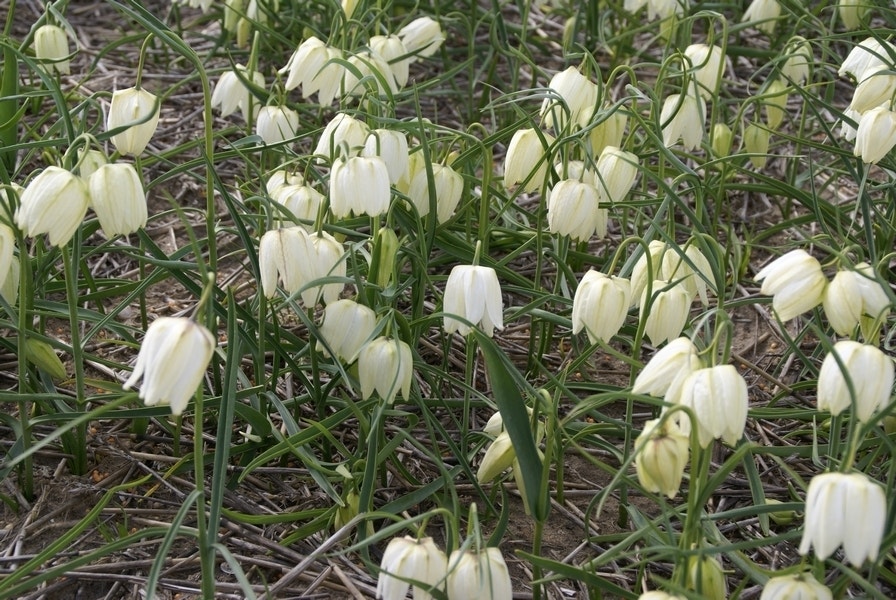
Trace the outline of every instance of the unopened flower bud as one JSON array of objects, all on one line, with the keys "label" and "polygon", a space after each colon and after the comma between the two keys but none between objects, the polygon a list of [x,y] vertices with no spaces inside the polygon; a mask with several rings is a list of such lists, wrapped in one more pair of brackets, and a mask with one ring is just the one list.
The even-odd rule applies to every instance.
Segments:
[{"label": "unopened flower bud", "polygon": [[644,488],[650,493],[660,493],[672,498],[677,494],[689,456],[689,439],[672,420],[668,418],[662,421],[658,419],[647,421],[642,432],[635,441],[635,465],[638,478]]},{"label": "unopened flower bud", "polygon": [[688,562],[688,575],[687,580],[688,588],[698,592],[705,600],[727,600],[727,585],[724,573],[718,560],[710,556],[691,556]]},{"label": "unopened flower bud", "polygon": [[711,137],[711,145],[714,157],[719,158],[724,158],[728,156],[730,152],[733,134],[729,126],[723,123],[716,123],[713,127]]},{"label": "unopened flower bud", "polygon": [[766,88],[763,95],[766,114],[766,122],[769,129],[776,130],[780,125],[785,115],[788,98],[788,87],[787,83],[780,79],[774,79]]},{"label": "unopened flower bud", "polygon": [[864,19],[868,9],[868,4],[863,0],[839,0],[838,7],[838,12],[841,21],[847,30],[853,30],[858,29]]}]

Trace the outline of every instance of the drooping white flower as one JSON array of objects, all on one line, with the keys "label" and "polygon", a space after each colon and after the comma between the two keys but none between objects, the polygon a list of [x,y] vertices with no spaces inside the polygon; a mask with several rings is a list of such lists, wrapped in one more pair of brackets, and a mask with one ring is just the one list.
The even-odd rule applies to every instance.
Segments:
[{"label": "drooping white flower", "polygon": [[697,91],[695,85],[690,85],[685,93],[673,94],[667,97],[663,104],[660,116],[664,146],[670,147],[681,139],[683,150],[693,150],[699,146],[704,134],[706,115],[706,103]]},{"label": "drooping white flower", "polygon": [[477,552],[470,550],[455,550],[451,555],[448,562],[447,594],[449,598],[487,600],[512,600],[512,587],[509,571],[499,548],[489,547]]},{"label": "drooping white flower", "polygon": [[340,299],[326,306],[319,332],[322,339],[317,342],[317,349],[328,355],[327,345],[337,357],[347,363],[352,363],[357,357],[360,350],[374,331],[376,324],[376,314],[372,309],[349,299]]},{"label": "drooping white flower", "polygon": [[654,281],[652,286],[651,297],[647,296],[648,289],[646,287],[641,299],[639,318],[645,322],[644,329],[645,334],[655,346],[679,336],[684,328],[691,308],[692,298],[686,288],[680,284],[673,284],[667,281]]},{"label": "drooping white flower", "polygon": [[[431,164],[437,222],[442,223],[451,218],[460,202],[464,185],[464,180],[462,175],[450,166],[439,164]],[[422,168],[415,173],[410,183],[407,195],[414,205],[420,217],[428,216],[431,206],[430,197],[429,174],[426,168]]]},{"label": "drooping white flower", "polygon": [[830,589],[816,580],[809,571],[793,574],[776,576],[768,580],[763,587],[762,593],[759,600],[834,600]]},{"label": "drooping white flower", "polygon": [[[553,92],[553,96],[544,99],[540,112],[545,127],[552,127],[558,132],[564,130],[568,123],[583,125],[589,122],[595,110],[598,98],[598,86],[572,65],[566,69],[554,75],[547,87]],[[563,104],[558,103],[556,96],[559,96]]]},{"label": "drooping white flower", "polygon": [[380,55],[387,63],[398,89],[403,88],[407,83],[409,76],[409,66],[411,62],[408,49],[397,35],[375,35],[370,38],[369,43],[371,50]]},{"label": "drooping white flower", "polygon": [[261,105],[258,100],[254,97],[247,84],[251,84],[256,87],[263,88],[265,84],[264,76],[256,71],[248,71],[244,65],[236,65],[234,70],[223,73],[220,77],[213,91],[211,99],[211,105],[219,109],[222,117],[227,117],[238,110],[242,112],[244,120],[249,121],[257,114]]},{"label": "drooping white flower", "polygon": [[890,110],[890,106],[879,106],[866,111],[859,117],[855,136],[854,155],[861,158],[865,164],[876,164],[885,157],[896,145],[896,111]]},{"label": "drooping white flower", "polygon": [[299,126],[299,116],[296,111],[284,106],[264,106],[259,110],[255,127],[256,133],[267,144],[276,144],[295,137]]},{"label": "drooping white flower", "polygon": [[627,279],[607,275],[592,269],[585,273],[574,294],[571,317],[573,335],[585,330],[591,343],[595,343],[599,340],[607,341],[619,331],[626,319],[631,302],[631,285]]},{"label": "drooping white flower", "polygon": [[413,373],[413,356],[410,346],[401,340],[381,336],[369,342],[362,347],[358,355],[359,377],[363,399],[370,398],[375,390],[387,404],[392,405],[399,392],[404,399],[409,399]]},{"label": "drooping white flower", "polygon": [[370,133],[369,127],[362,121],[346,113],[337,113],[328,123],[323,130],[313,153],[314,155],[324,157],[329,160],[341,156],[348,157],[357,156],[365,145],[366,140]]},{"label": "drooping white flower", "polygon": [[698,443],[705,449],[714,438],[720,438],[728,444],[733,446],[742,437],[746,422],[748,407],[748,392],[745,380],[732,365],[726,364],[696,370],[687,377],[682,384],[676,403],[691,408],[695,415],[696,425],[692,424],[690,418],[684,412],[678,413],[680,426],[683,433],[689,434],[693,425],[698,428]]},{"label": "drooping white flower", "polygon": [[[854,406],[856,419],[866,423],[875,412],[889,403],[894,381],[894,361],[881,351],[878,347],[849,340],[842,340],[833,345],[832,351],[825,357],[819,372],[817,400],[819,410],[828,410],[834,416]],[[847,374],[855,395],[851,395],[847,381]],[[843,370],[837,361],[837,357],[843,363]]]},{"label": "drooping white flower", "polygon": [[548,192],[547,207],[548,230],[559,235],[568,235],[573,241],[587,241],[596,233],[603,238],[606,234],[608,210],[600,208],[600,196],[597,186],[575,179],[565,179],[556,183]]},{"label": "drooping white flower", "polygon": [[764,32],[769,35],[773,33],[777,19],[781,13],[781,7],[777,0],[753,0],[743,15],[741,21],[754,25],[759,30]]},{"label": "drooping white flower", "polygon": [[882,106],[888,109],[892,107],[891,101],[896,90],[896,75],[889,66],[883,66],[872,72],[866,71],[864,79],[858,83],[852,97],[848,109],[860,115],[874,108]]},{"label": "drooping white flower", "polygon": [[107,236],[127,235],[145,227],[148,216],[146,198],[141,179],[134,166],[129,163],[114,163],[101,166],[91,174],[87,181],[89,190],[90,206],[96,214],[103,230]]},{"label": "drooping white flower", "polygon": [[286,74],[287,78],[284,86],[288,91],[301,86],[304,98],[310,98],[314,93],[318,93],[318,100],[321,105],[327,105],[331,104],[342,82],[344,67],[334,60],[342,57],[340,50],[328,46],[316,37],[311,36],[300,44],[287,63],[279,72],[281,75]]},{"label": "drooping white flower", "polygon": [[443,551],[436,546],[432,538],[428,537],[417,539],[407,536],[400,538],[393,538],[387,546],[382,558],[377,582],[376,599],[381,600],[405,600],[410,585],[408,579],[429,585],[427,588],[414,586],[413,593],[414,600],[430,600],[432,596],[427,589],[443,589],[447,568],[447,558]]},{"label": "drooping white flower", "polygon": [[155,132],[160,118],[160,104],[156,96],[142,88],[129,88],[113,92],[105,129],[110,131],[127,126],[125,130],[111,137],[112,142],[120,153],[137,156],[142,154]]},{"label": "drooping white flower", "polygon": [[278,282],[289,295],[301,292],[302,303],[309,307],[321,300],[327,304],[336,301],[344,286],[342,282],[336,282],[310,286],[310,283],[325,277],[344,277],[346,273],[343,246],[326,232],[310,233],[302,227],[287,227],[268,231],[261,237],[258,253],[262,292],[269,298],[276,296]]},{"label": "drooping white flower", "polygon": [[84,219],[89,203],[89,194],[87,186],[83,179],[60,167],[50,166],[30,181],[20,195],[20,204],[15,215],[16,224],[26,236],[32,237],[47,233],[50,245],[63,247],[72,238]]},{"label": "drooping white flower", "polygon": [[607,146],[619,147],[622,143],[628,119],[626,112],[619,108],[608,108],[604,110],[610,110],[609,115],[599,111],[590,119],[596,123],[588,131],[587,141],[591,149],[592,155],[599,156]]},{"label": "drooping white flower", "polygon": [[891,303],[884,289],[875,277],[872,267],[866,263],[858,263],[853,270],[840,268],[825,290],[823,304],[824,311],[831,326],[838,335],[845,336],[851,334],[857,325],[862,325],[863,335],[870,335],[872,326],[877,322],[883,320],[890,311]]},{"label": "drooping white flower", "polygon": [[542,132],[541,134],[533,128],[524,128],[516,131],[512,137],[507,149],[504,164],[504,178],[503,182],[505,189],[510,190],[519,184],[524,183],[520,191],[527,192],[537,191],[544,185],[549,165],[547,151],[555,141],[552,135]]},{"label": "drooping white flower", "polygon": [[847,560],[855,567],[861,567],[867,558],[873,562],[878,557],[886,519],[886,500],[883,488],[862,473],[844,473],[833,472],[817,475],[810,480],[805,503],[805,523],[798,553],[805,556],[812,547],[820,560],[828,559],[842,543]]},{"label": "drooping white flower", "polygon": [[371,50],[359,52],[350,56],[346,61],[351,68],[345,67],[343,79],[343,88],[346,94],[357,97],[363,96],[371,92],[381,96],[387,95],[387,91],[392,94],[398,92],[398,86],[387,61],[381,55]]},{"label": "drooping white flower", "polygon": [[355,216],[366,214],[375,217],[387,212],[390,204],[391,193],[388,168],[384,160],[378,156],[353,156],[348,158],[340,157],[334,162],[330,178],[330,210],[335,218],[339,219],[349,216],[352,212]]},{"label": "drooping white flower", "polygon": [[386,129],[376,129],[371,131],[365,141],[363,148],[360,152],[360,156],[366,157],[379,156],[385,163],[388,171],[390,183],[394,185],[409,173],[409,151],[407,137],[405,133],[401,131]]},{"label": "drooping white flower", "polygon": [[705,100],[711,100],[718,91],[724,59],[722,48],[718,46],[699,43],[690,45],[685,49],[684,54],[690,61],[701,97]]},{"label": "drooping white flower", "polygon": [[881,68],[892,64],[896,58],[896,48],[888,41],[882,41],[869,36],[854,47],[841,64],[838,73],[841,77],[848,74],[852,76],[857,82],[861,82],[870,74],[876,72]]},{"label": "drooping white flower", "polygon": [[772,306],[781,321],[786,321],[812,309],[822,303],[827,280],[818,261],[802,249],[796,249],[785,254],[768,264],[756,274],[755,280],[763,282],[759,293],[773,296]]},{"label": "drooping white flower", "polygon": [[678,397],[679,391],[684,379],[693,372],[702,367],[696,347],[688,337],[680,337],[671,341],[651,358],[637,376],[632,389],[633,393],[643,394],[674,399]]},{"label": "drooping white flower", "polygon": [[434,54],[442,44],[445,38],[439,22],[429,17],[419,17],[406,25],[399,30],[397,35],[410,54],[414,54],[419,58],[428,57]]},{"label": "drooping white flower", "polygon": [[599,181],[597,185],[601,202],[606,203],[614,203],[621,202],[632,188],[637,177],[638,173],[639,160],[636,154],[624,151],[614,146],[606,146],[599,156],[596,167]]},{"label": "drooping white flower", "polygon": [[34,36],[35,55],[49,74],[56,73],[67,75],[71,73],[69,56],[70,52],[67,35],[64,29],[58,26],[50,24],[44,24],[36,29]]},{"label": "drooping white flower", "polygon": [[[490,267],[469,265],[457,265],[452,270],[446,283],[443,303],[444,319],[444,328],[447,333],[458,332],[462,335],[467,335],[471,330],[471,325],[480,325],[484,333],[491,337],[495,328],[503,330],[503,302],[500,284],[494,269]],[[464,318],[465,322],[454,317]]]},{"label": "drooping white flower", "polygon": [[[280,185],[270,193],[272,200],[283,206],[283,211],[278,210],[277,213],[284,213],[276,223],[277,227],[289,226],[294,224],[304,226],[310,233],[320,209],[325,200],[325,196],[310,186],[303,183],[288,185]],[[294,221],[287,221],[287,218],[294,218]],[[300,223],[304,221],[309,223]]]},{"label": "drooping white flower", "polygon": [[126,390],[131,389],[142,379],[139,396],[147,406],[169,405],[174,416],[182,414],[201,381],[216,346],[215,337],[208,329],[189,318],[175,317],[160,317],[150,324],[141,346],[133,372],[122,387]]}]

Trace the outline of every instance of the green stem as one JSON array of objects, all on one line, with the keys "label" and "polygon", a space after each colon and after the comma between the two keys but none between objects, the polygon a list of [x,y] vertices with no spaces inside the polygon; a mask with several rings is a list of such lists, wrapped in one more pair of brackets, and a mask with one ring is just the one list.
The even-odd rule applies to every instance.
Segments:
[{"label": "green stem", "polygon": [[[71,251],[67,245],[61,247],[65,272],[65,282],[68,301],[70,328],[70,341],[75,373],[76,405],[78,411],[83,411],[85,400],[84,367],[79,325],[77,280],[78,274],[77,264],[79,259],[80,239],[80,231],[74,235]],[[72,462],[72,470],[75,475],[82,475],[87,472],[86,441],[86,422],[76,428]]]},{"label": "green stem", "polygon": [[[544,520],[539,519],[535,520],[533,536],[533,555],[537,556],[541,556],[541,550],[544,526]],[[543,575],[540,567],[537,563],[532,565],[532,578],[533,582],[539,581]],[[532,590],[532,596],[533,600],[541,600],[541,585],[534,583]]]},{"label": "green stem", "polygon": [[198,539],[200,558],[202,598],[209,600],[215,597],[215,551],[213,546],[214,540],[209,537],[208,524],[206,520],[206,495],[205,491],[203,427],[204,393],[200,387],[195,395],[195,413],[193,427],[193,453],[195,486],[197,492],[196,503]]},{"label": "green stem", "polygon": [[469,431],[469,421],[471,410],[471,391],[475,383],[473,374],[475,370],[475,364],[477,345],[475,337],[469,334],[466,340],[466,354],[465,379],[461,433],[462,446],[466,448],[466,442]]},{"label": "green stem", "polygon": [[[692,453],[690,487],[688,494],[688,504],[679,544],[680,551],[674,575],[675,582],[682,586],[686,585],[688,566],[688,551],[701,540],[700,523],[702,516],[702,507],[699,502],[703,494],[703,488],[707,482],[711,455],[711,450],[699,447],[696,424],[691,432],[691,449]],[[693,415],[688,410],[688,418],[693,419]]]},{"label": "green stem", "polygon": [[[26,345],[29,329],[29,311],[32,301],[31,269],[28,254],[24,246],[20,246],[19,262],[20,268],[20,288],[19,293],[17,350],[19,382],[18,387],[20,398],[17,402],[21,431],[23,452],[27,452],[31,445],[31,435],[29,417],[31,407],[29,402],[24,399],[28,391],[28,363],[26,355]],[[25,498],[31,500],[34,496],[33,467],[32,457],[27,455],[19,471],[20,487]]]}]

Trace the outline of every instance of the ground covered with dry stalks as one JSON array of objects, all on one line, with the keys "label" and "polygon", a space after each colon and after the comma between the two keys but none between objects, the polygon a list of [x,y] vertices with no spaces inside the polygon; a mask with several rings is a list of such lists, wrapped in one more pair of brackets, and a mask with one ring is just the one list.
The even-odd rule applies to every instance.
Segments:
[{"label": "ground covered with dry stalks", "polygon": [[[378,579],[400,567],[383,558],[391,539],[429,537],[451,560],[429,590],[434,598],[507,598],[496,573],[509,572],[513,598],[739,599],[896,598],[892,328],[896,114],[891,110],[896,80],[884,82],[876,105],[858,106],[862,75],[840,70],[845,57],[866,38],[883,45],[896,30],[896,10],[881,2],[855,17],[830,3],[771,2],[782,9],[767,19],[743,17],[751,2],[508,1],[453,3],[297,1],[181,2],[3,0],[3,72],[0,76],[0,267],[0,433],[0,599],[377,598]],[[25,216],[38,174],[56,166],[88,182],[84,149],[135,168],[149,217],[127,232],[111,234],[93,187],[76,231],[58,245]],[[112,92],[138,85],[158,97],[159,119],[144,150],[123,151],[108,124]],[[338,51],[325,62],[339,73],[334,96],[289,82],[289,57],[312,36]],[[387,208],[371,209],[380,181],[368,171],[338,179],[353,159],[372,161],[392,130],[405,138],[406,175],[385,182]],[[505,564],[481,563],[496,579],[461,597],[454,552],[480,557],[479,547],[498,547]],[[151,349],[149,329],[161,319],[209,334],[209,360],[201,360],[203,342],[181,354],[175,341]],[[885,506],[843,486],[822,509],[806,500],[817,477],[862,477]],[[62,27],[71,68],[58,73],[37,54],[37,30],[48,23]],[[337,247],[335,259],[282,246],[272,253],[269,234],[287,230]],[[625,302],[596,294],[581,317],[591,270],[625,281]],[[376,326],[352,320],[323,325],[338,298],[369,307]],[[775,577],[811,579],[831,595],[772,595]],[[373,38],[398,32],[404,51],[383,63],[372,59]],[[263,130],[260,107],[295,112],[287,133]],[[454,291],[453,270],[472,265],[496,274],[498,290],[474,276]],[[438,24],[431,51],[404,28],[423,16]],[[859,122],[880,106],[893,115],[893,132],[878,122],[871,142]],[[360,140],[327,127],[347,115],[364,124]],[[355,357],[338,356],[332,327],[359,344]],[[36,220],[72,220],[70,205],[51,204]],[[896,62],[896,49],[878,45],[881,82]],[[157,402],[147,401],[154,376],[177,385]],[[844,341],[862,345],[863,358],[830,358]],[[694,43],[719,48],[720,63],[684,51]],[[808,254],[782,273],[767,268],[797,249]],[[120,208],[129,192],[116,181],[108,192]],[[669,133],[690,102],[703,109]],[[145,351],[150,365],[135,385],[130,378]],[[300,187],[320,204],[291,204]],[[869,161],[859,145],[883,149],[884,157]],[[510,181],[515,160],[529,167],[518,181]],[[364,351],[381,338],[388,344],[372,359]],[[571,67],[578,78],[566,86],[556,77]],[[522,152],[517,132],[534,132]],[[373,129],[373,150],[358,154]],[[407,61],[407,83],[395,70]]]}]

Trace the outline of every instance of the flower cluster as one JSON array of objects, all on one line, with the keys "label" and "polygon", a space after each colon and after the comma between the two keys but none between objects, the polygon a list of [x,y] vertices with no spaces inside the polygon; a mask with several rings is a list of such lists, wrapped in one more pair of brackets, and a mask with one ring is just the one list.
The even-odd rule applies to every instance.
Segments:
[{"label": "flower cluster", "polygon": [[444,34],[438,22],[429,17],[420,17],[410,22],[393,34],[371,36],[366,49],[355,52],[346,52],[330,45],[314,36],[310,36],[300,44],[280,73],[286,76],[285,86],[287,90],[301,88],[302,95],[307,99],[316,94],[319,104],[327,107],[339,96],[359,97],[369,93],[383,94],[396,92],[407,84],[409,77],[409,65],[415,60],[431,56],[438,50],[444,40]]},{"label": "flower cluster", "polygon": [[146,201],[140,176],[133,165],[129,163],[102,164],[85,178],[60,167],[52,166],[46,168],[31,180],[21,193],[18,209],[15,214],[15,222],[25,235],[31,237],[46,234],[51,245],[63,247],[71,240],[85,218],[88,208],[92,208],[107,236],[127,235],[144,227],[148,218]]},{"label": "flower cluster", "polygon": [[[601,110],[600,87],[575,67],[569,67],[551,77],[539,114],[544,130],[529,127],[515,131],[508,146],[504,161],[504,187],[509,191],[526,193],[544,191],[547,208],[548,230],[560,236],[568,236],[574,241],[588,242],[594,235],[601,239],[607,232],[609,207],[623,201],[634,185],[637,178],[640,160],[637,155],[621,148],[627,117],[623,111],[616,109]],[[552,166],[553,156],[558,153],[557,138],[571,135],[580,139],[589,156],[568,157]]]},{"label": "flower cluster", "polygon": [[896,76],[892,57],[896,56],[896,45],[870,36],[854,47],[843,61],[838,72],[840,76],[849,76],[857,83],[851,101],[843,116],[849,121],[844,121],[843,133],[846,140],[855,142],[854,153],[866,163],[875,164],[885,157],[896,144],[896,112],[892,101],[896,88]]},{"label": "flower cluster", "polygon": [[720,438],[729,445],[735,445],[743,435],[747,417],[748,401],[747,383],[731,364],[705,366],[699,357],[696,346],[687,338],[682,337],[674,340],[655,354],[638,375],[632,388],[633,392],[663,397],[668,407],[678,405],[689,410],[676,410],[670,418],[675,419],[684,435],[696,428],[698,442],[701,447],[707,447],[714,438]]},{"label": "flower cluster", "polygon": [[512,596],[512,586],[509,571],[500,550],[494,546],[479,550],[461,549],[453,551],[448,558],[430,537],[418,539],[407,536],[400,538],[393,538],[387,546],[380,564],[376,596],[379,600],[404,600],[409,588],[413,587],[414,599],[425,600],[433,597],[432,592],[438,591],[450,600],[466,600],[474,598],[484,600],[509,600]]},{"label": "flower cluster", "polygon": [[891,300],[870,265],[863,263],[857,264],[854,269],[840,269],[829,283],[818,260],[800,248],[789,252],[771,262],[756,274],[755,279],[761,282],[760,294],[772,296],[772,306],[780,321],[786,321],[822,305],[832,328],[838,335],[850,335],[858,326],[866,339],[872,339],[880,324],[890,312]]}]

